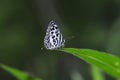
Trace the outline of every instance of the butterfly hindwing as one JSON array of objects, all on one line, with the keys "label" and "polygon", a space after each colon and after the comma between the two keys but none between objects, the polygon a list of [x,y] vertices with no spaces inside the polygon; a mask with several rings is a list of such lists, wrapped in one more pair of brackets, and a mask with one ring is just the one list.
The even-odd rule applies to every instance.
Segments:
[{"label": "butterfly hindwing", "polygon": [[50,49],[50,50],[62,47],[63,46],[64,46],[65,39],[64,41],[61,33],[59,29],[57,24],[53,21],[51,21],[48,26],[46,33],[46,35],[44,39],[44,47],[45,45],[46,49]]}]

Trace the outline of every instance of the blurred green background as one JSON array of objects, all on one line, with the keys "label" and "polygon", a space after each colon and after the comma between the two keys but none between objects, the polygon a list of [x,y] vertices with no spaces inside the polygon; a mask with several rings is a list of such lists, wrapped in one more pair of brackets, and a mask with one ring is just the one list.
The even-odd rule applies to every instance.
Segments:
[{"label": "blurred green background", "polygon": [[[44,80],[92,80],[92,78],[89,64],[69,54],[63,53],[56,51],[49,51],[45,49],[41,50],[42,47],[44,47],[43,41],[49,21],[54,20],[59,26],[63,35],[66,40],[65,45],[65,47],[84,48],[95,49],[97,50],[110,52],[112,54],[119,56],[120,49],[120,0],[1,0],[0,3],[0,63],[2,63],[19,69],[36,76],[40,77]],[[8,73],[1,69],[0,70],[0,80],[16,80],[15,78]],[[106,80],[114,80],[114,78],[104,73],[103,73],[105,77]]]}]

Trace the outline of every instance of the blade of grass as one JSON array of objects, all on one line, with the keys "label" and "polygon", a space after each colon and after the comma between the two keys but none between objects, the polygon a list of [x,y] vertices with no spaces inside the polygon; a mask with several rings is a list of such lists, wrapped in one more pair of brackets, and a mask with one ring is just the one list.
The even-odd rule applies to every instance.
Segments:
[{"label": "blade of grass", "polygon": [[14,76],[19,80],[41,80],[40,78],[34,77],[36,78],[32,77],[26,73],[14,68],[8,66],[3,64],[0,64],[1,69],[2,68]]},{"label": "blade of grass", "polygon": [[102,73],[101,74],[101,70],[97,67],[93,65],[91,65],[91,70],[93,79],[91,80],[105,80]]}]

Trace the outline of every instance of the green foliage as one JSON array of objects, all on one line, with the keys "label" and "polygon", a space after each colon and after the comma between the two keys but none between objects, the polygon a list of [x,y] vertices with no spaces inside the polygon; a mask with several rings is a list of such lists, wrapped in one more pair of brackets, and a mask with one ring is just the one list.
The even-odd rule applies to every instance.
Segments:
[{"label": "green foliage", "polygon": [[[104,80],[104,78],[101,72],[101,70],[102,70],[114,77],[118,79],[120,79],[120,58],[119,58],[116,56],[112,55],[108,53],[98,51],[89,49],[82,49],[68,48],[64,48],[62,49],[57,49],[57,50],[69,53],[79,58],[84,60],[92,65],[91,68],[93,79],[94,80]],[[39,78],[33,77],[26,73],[21,71],[14,68],[12,68],[8,66],[1,64],[0,66],[5,70],[10,73],[14,76],[19,80],[42,80]]]},{"label": "green foliage", "polygon": [[105,80],[103,75],[100,69],[97,67],[93,65],[91,65],[91,71],[93,78],[92,80]]},{"label": "green foliage", "polygon": [[116,56],[112,55],[108,53],[98,51],[89,49],[82,49],[68,48],[62,48],[64,49],[60,49],[60,51],[66,52],[71,54],[79,58],[84,60],[89,63],[98,67],[106,72],[112,76],[116,78],[120,78],[120,58],[119,58]]},{"label": "green foliage", "polygon": [[2,68],[13,75],[14,76],[19,80],[42,80],[40,78],[34,77],[34,78],[29,75],[26,73],[14,68],[7,66],[3,64],[1,64],[0,67]]}]

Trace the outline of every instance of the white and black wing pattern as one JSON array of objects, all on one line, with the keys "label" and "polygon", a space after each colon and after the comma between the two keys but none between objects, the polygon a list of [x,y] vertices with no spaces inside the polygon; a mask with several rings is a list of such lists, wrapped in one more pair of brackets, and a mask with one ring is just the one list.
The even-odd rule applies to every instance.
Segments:
[{"label": "white and black wing pattern", "polygon": [[64,46],[65,40],[64,40],[60,31],[57,24],[53,21],[51,21],[48,25],[48,27],[46,31],[46,34],[44,40],[44,45],[46,48],[47,49],[51,50],[62,47]]}]

